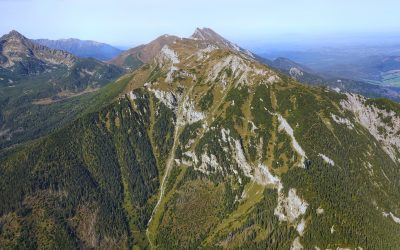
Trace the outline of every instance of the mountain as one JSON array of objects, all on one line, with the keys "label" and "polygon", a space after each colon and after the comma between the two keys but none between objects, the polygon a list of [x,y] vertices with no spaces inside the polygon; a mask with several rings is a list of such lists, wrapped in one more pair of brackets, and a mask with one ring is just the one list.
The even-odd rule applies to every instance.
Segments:
[{"label": "mountain", "polygon": [[195,249],[396,249],[400,244],[400,140],[400,105],[385,99],[368,99],[357,94],[341,93],[324,88],[304,85],[259,62],[240,50],[230,49],[209,39],[182,38],[163,46],[159,52],[139,69],[126,75],[115,83],[107,86],[121,89],[118,95],[101,99],[102,107],[94,107],[63,128],[45,137],[7,152],[0,161],[0,244],[6,248],[21,248]]},{"label": "mountain", "polygon": [[281,71],[294,79],[304,83],[313,84],[323,84],[327,80],[322,77],[317,74],[317,73],[305,66],[295,62],[289,59],[281,57],[278,57],[278,58],[274,60],[269,63],[266,64]]},{"label": "mountain", "polygon": [[210,42],[216,45],[221,48],[231,49],[242,53],[253,58],[257,57],[254,54],[247,50],[242,48],[226,39],[218,34],[216,32],[209,28],[196,28],[195,32],[192,34],[191,38],[197,40],[209,41]]},{"label": "mountain", "polygon": [[24,75],[29,75],[41,73],[51,66],[60,66],[71,67],[77,60],[77,58],[70,54],[63,51],[53,50],[41,45],[36,44],[31,41],[16,31],[12,30],[9,34],[4,35],[0,39],[0,66],[3,71],[11,71],[15,74]]},{"label": "mountain", "polygon": [[176,36],[162,35],[154,40],[147,44],[138,46],[134,48],[128,50],[122,53],[118,56],[110,61],[111,63],[116,65],[120,67],[123,67],[129,70],[134,70],[138,68],[145,63],[147,63],[155,57],[161,50],[164,46],[172,43],[179,38]]},{"label": "mountain", "polygon": [[[127,69],[132,70],[136,69],[142,65],[142,64],[147,63],[155,57],[161,50],[165,45],[169,45],[173,43],[180,38],[176,36],[162,35],[149,43],[145,45],[141,45],[126,51],[110,61],[112,63],[118,66],[123,67]],[[222,48],[231,49],[244,53],[251,57],[255,58],[255,56],[249,51],[241,48],[235,44],[227,40],[221,36],[211,29],[207,28],[197,28],[190,38],[196,40],[206,41],[210,42],[210,46],[218,46]]]},{"label": "mountain", "polygon": [[50,48],[58,50],[63,50],[82,58],[87,58],[91,57],[100,60],[106,61],[111,59],[123,52],[123,51],[110,45],[104,43],[100,43],[95,41],[74,39],[74,38],[68,39],[51,40],[47,39],[36,39],[32,41],[36,43]]},{"label": "mountain", "polygon": [[84,99],[83,95],[93,92],[122,75],[124,70],[116,66],[105,63],[92,58],[79,58],[67,52],[53,49],[35,43],[16,31],[12,31],[0,38],[0,151],[6,147],[35,138],[46,133],[70,120],[81,108],[77,99]]}]

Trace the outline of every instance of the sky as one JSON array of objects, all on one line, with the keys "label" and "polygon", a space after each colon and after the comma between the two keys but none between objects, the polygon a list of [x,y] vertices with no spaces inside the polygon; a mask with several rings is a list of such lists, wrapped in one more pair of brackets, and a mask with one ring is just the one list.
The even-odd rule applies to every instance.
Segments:
[{"label": "sky", "polygon": [[400,33],[400,17],[398,13],[400,6],[400,0],[247,0],[243,1],[231,0],[145,0],[141,1],[131,0],[0,0],[0,33],[4,34],[14,29],[31,38],[47,38],[51,39],[74,38],[99,41],[126,48],[148,42],[162,34],[170,34],[186,37],[191,35],[196,27],[210,27],[225,37],[240,44],[261,44],[268,41],[280,42],[287,40],[312,40],[321,37],[329,38],[338,34],[345,36],[359,34]]}]

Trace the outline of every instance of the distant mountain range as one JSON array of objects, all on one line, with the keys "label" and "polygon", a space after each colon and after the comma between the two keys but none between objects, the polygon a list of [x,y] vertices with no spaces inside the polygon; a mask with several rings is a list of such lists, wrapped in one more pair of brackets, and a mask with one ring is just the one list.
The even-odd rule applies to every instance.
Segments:
[{"label": "distant mountain range", "polygon": [[69,52],[79,57],[87,58],[91,57],[100,60],[106,61],[111,59],[119,55],[123,51],[110,45],[104,43],[100,43],[95,41],[85,40],[81,40],[73,38],[68,39],[51,40],[47,39],[39,39],[33,40],[34,42],[45,46],[53,49],[62,50]]}]

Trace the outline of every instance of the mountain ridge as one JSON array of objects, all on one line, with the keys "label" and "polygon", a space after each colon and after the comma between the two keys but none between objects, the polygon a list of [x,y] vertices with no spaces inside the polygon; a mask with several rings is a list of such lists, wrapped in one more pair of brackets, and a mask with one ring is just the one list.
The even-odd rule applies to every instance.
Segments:
[{"label": "mountain ridge", "polygon": [[162,48],[164,46],[171,43],[177,39],[180,39],[176,36],[162,35],[147,44],[140,45],[126,51],[122,53],[118,56],[109,62],[118,66],[127,68],[128,69],[133,70],[139,67],[143,64],[148,62],[156,56]]},{"label": "mountain ridge", "polygon": [[108,44],[90,40],[82,40],[75,38],[69,38],[67,39],[60,39],[56,40],[44,39],[37,39],[33,40],[34,42],[51,48],[56,49],[67,51],[79,57],[92,57],[96,59],[106,61],[111,59],[123,52],[123,51]]}]

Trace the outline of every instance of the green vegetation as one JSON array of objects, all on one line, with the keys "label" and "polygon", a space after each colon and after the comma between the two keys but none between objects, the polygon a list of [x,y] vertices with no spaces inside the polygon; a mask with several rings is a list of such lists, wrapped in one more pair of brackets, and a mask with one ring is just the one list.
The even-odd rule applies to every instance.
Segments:
[{"label": "green vegetation", "polygon": [[162,103],[158,102],[157,108],[155,113],[157,114],[155,118],[154,125],[151,132],[155,143],[154,147],[155,153],[158,159],[158,163],[159,171],[163,173],[168,155],[169,151],[171,150],[174,138],[174,126],[173,122],[175,121],[175,114],[168,108]]},{"label": "green vegetation", "polygon": [[218,220],[218,214],[222,204],[223,200],[222,194],[223,186],[221,185],[215,188],[213,184],[208,181],[194,180],[184,184],[176,191],[167,208],[163,216],[161,225],[159,226],[156,244],[160,249],[181,248],[195,248],[200,246],[203,239],[212,228],[217,225]]},{"label": "green vegetation", "polygon": [[[222,248],[259,249],[289,249],[296,235],[295,231],[292,227],[288,227],[284,224],[279,222],[274,213],[274,209],[276,205],[277,196],[275,191],[267,188],[264,192],[260,192],[256,200],[250,201],[244,203],[241,216],[243,221],[240,223],[232,221],[234,226],[235,222],[237,226],[226,232],[220,236],[220,245]],[[246,207],[251,205],[251,207]]]},{"label": "green vegetation", "polygon": [[136,56],[132,55],[127,56],[124,62],[124,66],[129,67],[130,70],[134,70],[138,68],[142,65],[143,65],[143,62],[139,60]]},{"label": "green vegetation", "polygon": [[[82,59],[75,64],[71,69],[61,68],[54,69],[50,72],[46,72],[35,76],[25,77],[12,84],[0,84],[0,150],[13,145],[20,144],[47,134],[53,130],[61,127],[65,124],[72,121],[89,106],[92,111],[108,103],[122,91],[121,85],[125,84],[118,83],[95,92],[93,91],[98,88],[105,85],[123,73],[122,71],[114,66],[108,66],[101,64],[93,59]],[[94,72],[90,74],[81,72]]]},{"label": "green vegetation", "polygon": [[[141,114],[133,111],[128,99],[120,99],[118,103],[112,104],[98,112],[85,115],[72,124],[48,137],[26,146],[23,151],[17,151],[1,162],[1,175],[0,183],[3,188],[0,194],[3,202],[0,208],[3,221],[15,213],[21,224],[17,225],[17,230],[29,230],[31,220],[34,219],[41,223],[41,219],[35,213],[46,213],[45,220],[50,219],[54,226],[50,229],[35,226],[28,237],[15,237],[19,244],[60,244],[55,240],[72,230],[76,233],[75,240],[67,237],[75,237],[68,233],[65,239],[77,243],[87,246],[121,247],[136,244],[145,244],[144,231],[152,209],[150,199],[158,190],[158,172],[155,160],[146,131],[146,119],[141,118]],[[79,223],[92,223],[94,232],[90,233]],[[146,107],[137,101],[138,109],[143,111]],[[43,233],[48,234],[46,240],[37,237]],[[87,222],[81,221],[80,216],[88,218]]]},{"label": "green vegetation", "polygon": [[212,88],[208,90],[204,96],[200,99],[199,104],[201,110],[204,111],[205,111],[213,105],[214,99],[213,90]]},{"label": "green vegetation", "polygon": [[200,122],[195,122],[195,123],[188,125],[186,125],[181,133],[180,132],[179,140],[182,146],[184,146],[188,144],[190,139],[195,139],[198,133],[198,132],[202,126],[202,123]]}]

